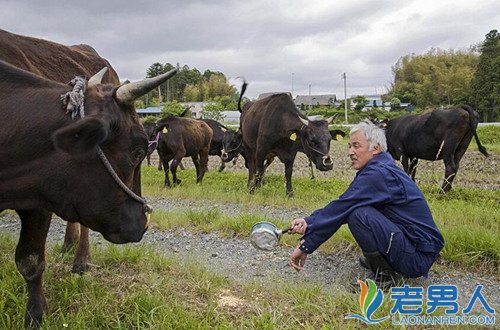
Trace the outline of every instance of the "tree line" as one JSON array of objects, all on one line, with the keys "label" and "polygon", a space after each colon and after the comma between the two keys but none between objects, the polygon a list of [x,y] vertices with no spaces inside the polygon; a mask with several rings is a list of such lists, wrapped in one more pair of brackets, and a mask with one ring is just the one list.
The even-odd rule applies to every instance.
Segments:
[{"label": "tree line", "polygon": [[419,55],[412,54],[401,57],[392,68],[394,80],[386,98],[392,100],[396,99],[402,102],[407,102],[419,108],[430,108],[442,106],[451,106],[463,104],[469,104],[479,112],[482,121],[500,121],[500,35],[497,30],[492,30],[487,35],[482,45],[473,47],[463,51],[432,49],[425,54]]},{"label": "tree line", "polygon": [[[230,85],[226,77],[222,72],[206,70],[202,73],[196,68],[191,69],[187,64],[181,67],[177,65],[178,73],[156,89],[145,95],[136,101],[136,107],[140,108],[170,103],[211,101],[220,105],[225,109],[235,109],[239,94],[235,87]],[[163,64],[155,62],[146,70],[146,78],[154,77],[171,70],[176,67],[170,63]]]},{"label": "tree line", "polygon": [[[434,48],[422,55],[410,54],[401,57],[392,68],[394,79],[390,86],[387,94],[383,96],[384,101],[394,104],[394,110],[398,110],[398,105],[402,102],[411,104],[411,108],[424,109],[442,107],[450,107],[462,104],[469,104],[479,112],[481,121],[500,121],[500,35],[497,30],[491,30],[481,45],[473,46],[466,50],[443,50]],[[221,110],[236,110],[236,104],[239,94],[235,87],[230,85],[226,77],[222,72],[206,70],[202,73],[197,69],[184,64],[176,75],[158,88],[139,99],[136,104],[138,108],[157,105],[174,101],[181,102],[211,101],[215,112]],[[147,69],[146,77],[153,77],[173,69],[175,65],[169,64],[154,63]],[[361,97],[356,103],[360,109],[365,105]]]}]

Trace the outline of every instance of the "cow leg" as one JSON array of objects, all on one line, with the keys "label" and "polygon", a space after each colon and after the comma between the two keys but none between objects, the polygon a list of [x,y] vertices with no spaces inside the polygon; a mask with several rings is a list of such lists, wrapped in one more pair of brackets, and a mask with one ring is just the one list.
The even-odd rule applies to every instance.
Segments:
[{"label": "cow leg", "polygon": [[207,148],[203,149],[202,149],[199,154],[200,160],[200,173],[201,174],[197,175],[197,183],[202,183],[204,175],[208,165],[208,157],[209,149]]},{"label": "cow leg", "polygon": [[149,166],[151,166],[151,156],[150,158],[151,154],[149,153],[147,153],[146,158],[148,167]]},{"label": "cow leg", "polygon": [[44,311],[47,309],[47,304],[42,287],[42,277],[45,267],[45,243],[50,224],[52,213],[42,209],[33,209],[31,210],[16,210],[21,219],[21,232],[20,237],[15,254],[16,266],[23,277],[27,285],[28,295],[27,311],[25,317],[25,327],[39,327],[42,321]]},{"label": "cow leg", "polygon": [[261,187],[263,183],[263,179],[266,167],[265,168],[266,154],[259,152],[261,153],[257,153],[256,162],[256,168],[255,185],[257,188]]},{"label": "cow leg", "polygon": [[161,171],[162,171],[164,167],[163,165],[163,161],[161,157],[159,157],[158,166],[158,170]]},{"label": "cow leg", "polygon": [[174,185],[177,185],[181,183],[181,180],[177,178],[177,173],[176,175],[178,165],[182,160],[183,157],[185,153],[181,154],[177,154],[172,161],[170,165],[170,169],[172,173],[173,180],[172,180]]},{"label": "cow leg", "polygon": [[246,163],[248,170],[248,180],[247,184],[249,192],[249,193],[253,194],[255,191],[255,181],[254,183],[255,177],[256,165],[255,157],[250,156],[246,158]]},{"label": "cow leg", "polygon": [[90,259],[89,235],[89,228],[82,225],[80,225],[80,237],[74,259],[72,269],[72,273],[81,274],[87,271],[89,266],[88,263]]},{"label": "cow leg", "polygon": [[455,161],[454,155],[449,156],[451,157],[443,157],[443,159],[445,166],[445,175],[444,180],[442,184],[442,190],[445,194],[446,193],[451,190],[454,179],[458,170],[458,162]]},{"label": "cow leg", "polygon": [[171,187],[171,185],[169,177],[169,163],[171,159],[172,158],[164,158],[160,160],[162,162],[165,175],[164,186],[167,187]]},{"label": "cow leg", "polygon": [[312,160],[309,160],[309,164],[311,175],[311,179],[315,179],[314,170],[314,166],[312,162],[310,161]]},{"label": "cow leg", "polygon": [[416,171],[418,163],[418,158],[410,158],[409,161],[408,173],[411,177],[414,182],[415,180]]},{"label": "cow leg", "polygon": [[410,175],[409,168],[409,160],[407,156],[403,155],[400,157],[400,161],[402,165],[405,172],[406,173],[409,175]]},{"label": "cow leg", "polygon": [[200,167],[200,163],[199,156],[197,155],[193,155],[191,158],[193,163],[195,167],[197,182],[201,172]]},{"label": "cow leg", "polygon": [[221,158],[221,163],[219,167],[218,172],[222,172],[224,170],[226,166],[224,160],[223,162]]},{"label": "cow leg", "polygon": [[78,242],[80,238],[80,224],[78,223],[67,222],[64,240],[63,245],[61,251],[61,253],[65,253],[71,250]]},{"label": "cow leg", "polygon": [[292,184],[292,180],[291,182],[293,169],[294,160],[293,159],[291,160],[287,160],[283,163],[285,163],[285,169],[286,189],[286,195],[290,198],[292,198],[294,194],[293,191]]}]

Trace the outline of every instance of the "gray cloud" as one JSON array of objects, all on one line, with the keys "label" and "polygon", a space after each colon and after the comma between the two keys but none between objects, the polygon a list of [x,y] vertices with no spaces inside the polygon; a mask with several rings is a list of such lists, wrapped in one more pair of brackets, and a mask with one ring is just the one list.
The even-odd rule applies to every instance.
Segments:
[{"label": "gray cloud", "polygon": [[384,92],[392,80],[391,66],[402,56],[411,53],[424,53],[433,47],[447,49],[462,49],[482,41],[484,37],[500,20],[500,3],[492,0],[482,1],[480,5],[463,0],[436,1],[424,0],[405,2],[386,0],[379,1],[357,0],[345,4],[331,1],[243,1],[221,0],[207,2],[199,1],[144,1],[136,2],[87,0],[83,3],[52,1],[1,0],[0,5],[0,20],[3,24],[0,28],[15,33],[48,39],[65,44],[89,43],[114,66],[122,79],[138,80],[144,77],[147,68],[154,62],[187,64],[202,71],[208,69],[222,71],[231,79],[244,75],[249,82],[248,95],[252,97],[266,91],[291,91],[293,72],[295,93],[307,94],[310,84],[313,93],[333,93],[343,96],[343,85],[339,75],[346,71],[348,79],[348,94]]}]

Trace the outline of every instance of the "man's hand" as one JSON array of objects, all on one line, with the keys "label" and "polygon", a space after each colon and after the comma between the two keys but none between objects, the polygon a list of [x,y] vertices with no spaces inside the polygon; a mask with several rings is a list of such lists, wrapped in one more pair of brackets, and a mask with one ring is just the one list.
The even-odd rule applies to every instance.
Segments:
[{"label": "man's hand", "polygon": [[297,246],[293,252],[291,256],[290,261],[291,265],[297,272],[301,270],[305,263],[307,256],[307,254],[303,252]]},{"label": "man's hand", "polygon": [[296,218],[298,219],[294,219],[291,224],[291,229],[289,232],[289,234],[304,234],[308,225],[307,224],[305,220],[306,219],[300,218]]}]

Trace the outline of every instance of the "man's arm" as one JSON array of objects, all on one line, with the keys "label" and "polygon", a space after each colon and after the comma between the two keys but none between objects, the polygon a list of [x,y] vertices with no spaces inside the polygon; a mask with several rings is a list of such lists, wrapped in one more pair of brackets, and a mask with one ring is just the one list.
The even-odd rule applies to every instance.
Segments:
[{"label": "man's arm", "polygon": [[303,237],[303,242],[299,248],[302,252],[309,254],[313,252],[323,243],[327,240],[339,229],[342,224],[346,223],[349,215],[356,208],[370,205],[375,206],[389,201],[391,197],[382,173],[376,169],[372,168],[367,168],[362,170],[351,184],[344,194],[324,207],[313,212],[311,216],[304,218],[307,224],[307,228]]}]

